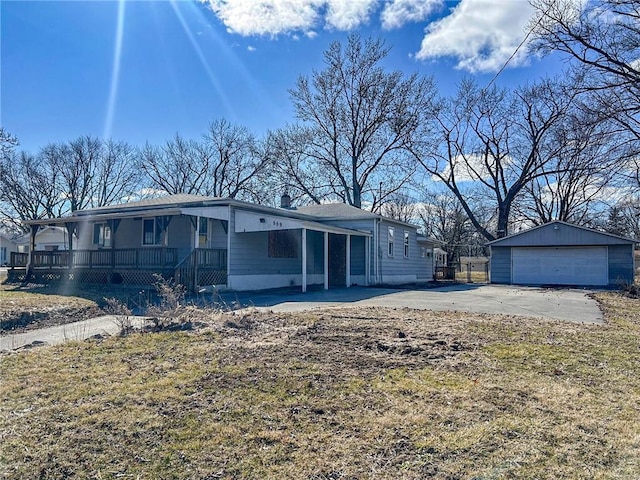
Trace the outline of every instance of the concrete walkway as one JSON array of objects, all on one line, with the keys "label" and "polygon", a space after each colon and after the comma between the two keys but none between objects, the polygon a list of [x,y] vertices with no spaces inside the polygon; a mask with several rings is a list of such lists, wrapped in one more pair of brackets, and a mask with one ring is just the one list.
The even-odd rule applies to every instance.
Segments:
[{"label": "concrete walkway", "polygon": [[[96,335],[110,335],[117,334],[120,330],[117,317],[112,315],[108,315],[57,326],[49,327],[12,335],[0,336],[0,351],[17,349],[29,345],[40,345],[45,344],[50,345],[62,343],[71,340],[83,340]],[[145,318],[141,317],[133,317],[132,321],[134,328],[139,328],[143,326]]]},{"label": "concrete walkway", "polygon": [[[385,288],[359,287],[308,292],[271,293],[224,293],[220,298],[226,306],[281,312],[292,312],[331,307],[353,306],[404,307],[436,311],[456,311],[554,319],[578,323],[602,324],[604,320],[597,302],[588,296],[591,291],[575,289],[550,289],[493,285],[466,284],[419,290],[402,290]],[[93,319],[11,335],[0,337],[0,350],[10,350],[33,344],[55,344],[70,340],[82,340],[98,334],[116,334],[120,330],[115,316],[103,316]],[[134,316],[134,326],[141,327],[146,319]]]}]

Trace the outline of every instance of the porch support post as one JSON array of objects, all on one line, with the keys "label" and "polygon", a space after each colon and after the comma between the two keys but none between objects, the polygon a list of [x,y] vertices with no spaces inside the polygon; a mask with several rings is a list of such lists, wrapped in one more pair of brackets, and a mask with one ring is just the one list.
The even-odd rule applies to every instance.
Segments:
[{"label": "porch support post", "polygon": [[111,240],[110,238],[111,244],[111,268],[112,274],[115,270],[116,264],[115,258],[116,238],[116,232],[120,223],[120,219],[111,219],[106,222],[110,230]]},{"label": "porch support post", "polygon": [[351,235],[347,233],[346,238],[346,270],[345,268],[346,274],[346,288],[350,287],[351,281],[351,244],[350,246],[351,240]]},{"label": "porch support post", "polygon": [[306,292],[307,288],[307,229],[302,227],[302,293]]},{"label": "porch support post", "polygon": [[65,222],[65,227],[67,231],[68,237],[68,267],[71,269],[74,263],[73,258],[73,238],[75,230],[75,226],[76,226],[75,222]]},{"label": "porch support post", "polygon": [[323,258],[324,263],[323,267],[324,277],[324,289],[328,291],[329,285],[329,278],[328,269],[329,263],[328,254],[328,250],[329,241],[328,243],[329,233],[324,231],[323,251],[324,249]]},{"label": "porch support post", "polygon": [[196,215],[195,225],[194,244],[194,248],[198,248],[199,246],[199,237],[200,221],[200,217]]},{"label": "porch support post", "polygon": [[370,270],[371,258],[370,259],[371,253],[371,237],[366,236],[365,239],[365,284],[368,286],[370,282],[370,278],[371,274]]},{"label": "porch support post", "polygon": [[23,284],[27,284],[30,280],[33,272],[33,261],[35,246],[35,238],[39,228],[39,225],[33,223],[30,227],[30,237],[29,246],[28,259],[26,269],[25,279],[23,280]]}]

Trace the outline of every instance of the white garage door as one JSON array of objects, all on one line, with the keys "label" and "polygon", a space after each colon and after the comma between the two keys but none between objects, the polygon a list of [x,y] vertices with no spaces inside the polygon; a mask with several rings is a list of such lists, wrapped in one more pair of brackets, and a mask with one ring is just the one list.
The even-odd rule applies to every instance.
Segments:
[{"label": "white garage door", "polygon": [[608,285],[608,260],[606,247],[577,247],[573,248],[512,248],[512,280],[514,284],[582,285]]}]

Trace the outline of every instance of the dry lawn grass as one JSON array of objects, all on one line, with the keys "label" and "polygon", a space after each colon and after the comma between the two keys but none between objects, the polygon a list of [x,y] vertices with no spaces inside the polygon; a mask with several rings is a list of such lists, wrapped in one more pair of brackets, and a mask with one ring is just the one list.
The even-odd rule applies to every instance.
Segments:
[{"label": "dry lawn grass", "polygon": [[609,293],[599,294],[608,322],[604,328],[520,318],[416,311],[405,309],[344,309],[295,314],[248,313],[215,317],[208,328],[192,333],[135,334],[128,337],[62,345],[0,357],[0,478],[187,479],[241,478],[308,479],[582,479],[635,479],[640,477],[640,300]]},{"label": "dry lawn grass", "polygon": [[0,335],[9,331],[15,332],[31,328],[40,328],[46,326],[61,324],[88,318],[102,314],[96,301],[71,295],[66,292],[50,289],[25,289],[12,285],[0,285]]}]

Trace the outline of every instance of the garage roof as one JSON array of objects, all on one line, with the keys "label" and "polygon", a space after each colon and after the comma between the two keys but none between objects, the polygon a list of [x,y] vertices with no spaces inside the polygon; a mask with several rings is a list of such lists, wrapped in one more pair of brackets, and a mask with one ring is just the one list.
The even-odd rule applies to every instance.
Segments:
[{"label": "garage roof", "polygon": [[554,221],[543,225],[496,240],[486,243],[491,246],[508,247],[534,246],[538,247],[551,246],[574,246],[619,245],[640,243],[640,240],[636,240],[615,235],[575,225],[560,221]]}]

